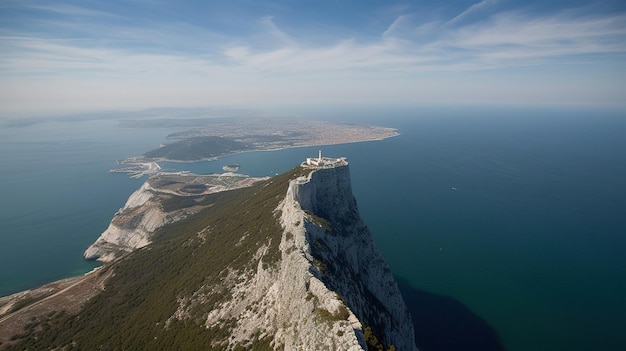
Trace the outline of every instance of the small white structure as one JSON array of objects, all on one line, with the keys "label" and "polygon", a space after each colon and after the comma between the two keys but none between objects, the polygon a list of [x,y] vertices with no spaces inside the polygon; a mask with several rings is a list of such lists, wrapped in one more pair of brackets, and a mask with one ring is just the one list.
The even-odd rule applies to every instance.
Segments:
[{"label": "small white structure", "polygon": [[343,166],[348,164],[345,157],[338,158],[334,158],[322,157],[322,153],[320,149],[318,158],[307,158],[305,162],[302,163],[302,166],[313,168],[332,168],[340,166]]}]

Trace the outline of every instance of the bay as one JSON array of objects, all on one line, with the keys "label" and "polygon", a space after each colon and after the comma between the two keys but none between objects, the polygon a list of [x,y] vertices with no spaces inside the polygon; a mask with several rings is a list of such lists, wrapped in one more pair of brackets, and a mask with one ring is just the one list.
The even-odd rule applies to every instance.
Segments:
[{"label": "bay", "polygon": [[83,260],[82,253],[107,227],[114,213],[123,206],[128,196],[140,186],[143,181],[107,172],[116,166],[116,160],[142,153],[146,150],[158,146],[169,132],[165,130],[137,130],[118,127],[118,121],[108,120],[63,122],[52,121],[16,128],[0,128],[0,296],[35,287],[51,281],[84,273],[96,267],[96,263]]}]

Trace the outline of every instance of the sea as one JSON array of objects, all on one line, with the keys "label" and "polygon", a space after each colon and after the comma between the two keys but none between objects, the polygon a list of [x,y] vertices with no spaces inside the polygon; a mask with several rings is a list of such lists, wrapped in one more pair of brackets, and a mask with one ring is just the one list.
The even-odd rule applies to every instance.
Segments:
[{"label": "sea", "polygon": [[[349,144],[242,153],[210,161],[191,163],[161,162],[163,170],[220,173],[225,164],[240,164],[239,173],[255,176],[272,176],[286,171],[322,150],[324,156],[348,157],[353,191],[363,218],[391,268],[413,316],[418,346],[423,350],[626,350],[626,112],[594,109],[506,108],[445,108],[327,109],[301,113],[301,117],[398,128],[399,136],[383,140]],[[117,119],[52,121],[0,129],[0,297],[88,271],[98,264],[82,260],[82,253],[107,227],[113,215],[144,180],[110,172],[118,160],[140,154],[167,141],[171,129],[122,127]]]}]

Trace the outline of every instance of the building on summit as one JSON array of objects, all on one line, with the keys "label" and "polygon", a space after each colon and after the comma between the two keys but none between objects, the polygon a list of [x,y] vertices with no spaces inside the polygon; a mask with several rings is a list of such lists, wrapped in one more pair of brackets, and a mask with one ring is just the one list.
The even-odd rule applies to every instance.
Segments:
[{"label": "building on summit", "polygon": [[302,163],[302,166],[310,168],[332,168],[340,166],[344,166],[348,164],[345,157],[335,158],[322,157],[322,153],[320,149],[318,158],[307,158],[305,162]]}]

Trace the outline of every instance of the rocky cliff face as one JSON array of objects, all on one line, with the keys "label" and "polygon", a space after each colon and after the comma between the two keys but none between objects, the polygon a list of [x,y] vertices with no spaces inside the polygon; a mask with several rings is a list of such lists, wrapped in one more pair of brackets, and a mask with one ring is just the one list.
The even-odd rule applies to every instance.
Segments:
[{"label": "rocky cliff face", "polygon": [[207,205],[204,201],[208,194],[250,186],[256,182],[267,178],[252,178],[244,175],[231,173],[221,174],[199,175],[188,173],[161,173],[150,178],[136,191],[130,196],[125,205],[114,216],[109,226],[100,236],[84,253],[84,258],[90,260],[97,260],[103,262],[110,262],[123,255],[150,244],[156,231],[163,226],[186,218],[190,215],[196,213]]},{"label": "rocky cliff face", "polygon": [[[231,320],[229,346],[246,345],[246,340],[253,340],[255,335],[270,336],[275,349],[294,350],[367,350],[366,327],[374,333],[385,350],[393,345],[396,350],[416,350],[411,319],[389,268],[376,248],[366,227],[360,219],[352,192],[348,166],[313,170],[307,175],[291,181],[284,199],[276,209],[283,231],[279,247],[281,259],[275,268],[262,264],[268,246],[260,247],[253,260],[259,263],[247,272],[233,273],[227,281],[231,281],[230,297],[207,314],[205,323],[207,327]],[[194,301],[194,296],[182,299],[174,318],[184,319],[191,314],[199,300]],[[200,296],[208,293],[208,289],[200,289],[193,295]]]},{"label": "rocky cliff face", "polygon": [[[284,255],[292,254],[291,259],[308,268],[304,287],[319,289],[312,294],[319,300],[320,305],[329,310],[332,315],[341,314],[341,308],[346,307],[350,313],[350,327],[354,327],[352,334],[363,348],[362,333],[364,326],[372,328],[383,345],[395,345],[396,350],[415,350],[413,329],[410,316],[387,264],[376,248],[366,227],[360,218],[351,188],[348,165],[332,168],[315,170],[306,177],[301,177],[291,182],[283,204],[281,220],[285,228],[285,236],[281,246]],[[304,290],[297,291],[297,285],[291,285],[294,294],[301,299]],[[283,261],[283,267],[287,272],[294,264]],[[285,331],[295,337],[297,329]],[[305,345],[295,345],[294,349],[306,349]],[[284,239],[293,233],[294,240]],[[348,345],[357,348],[353,339]],[[298,306],[289,306],[296,311]]]},{"label": "rocky cliff face", "polygon": [[169,216],[162,208],[157,195],[151,188],[147,181],[142,186],[129,197],[124,207],[117,212],[107,229],[103,232],[96,242],[87,249],[84,254],[84,258],[89,260],[96,259],[103,262],[109,262],[122,255],[135,249],[143,247],[147,245],[151,242],[151,237],[155,230],[167,223],[177,219],[176,216]]}]

